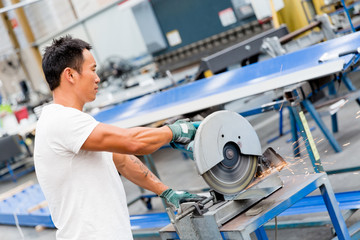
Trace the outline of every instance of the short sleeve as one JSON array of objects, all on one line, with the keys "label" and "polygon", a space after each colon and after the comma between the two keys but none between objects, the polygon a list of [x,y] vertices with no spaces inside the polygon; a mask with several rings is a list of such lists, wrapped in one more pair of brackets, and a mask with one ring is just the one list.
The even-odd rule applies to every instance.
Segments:
[{"label": "short sleeve", "polygon": [[62,114],[56,114],[58,117],[54,121],[53,130],[53,134],[56,136],[55,141],[56,145],[67,150],[76,154],[80,151],[80,149],[86,140],[94,129],[99,123],[92,116],[88,114],[75,109],[66,108]]}]

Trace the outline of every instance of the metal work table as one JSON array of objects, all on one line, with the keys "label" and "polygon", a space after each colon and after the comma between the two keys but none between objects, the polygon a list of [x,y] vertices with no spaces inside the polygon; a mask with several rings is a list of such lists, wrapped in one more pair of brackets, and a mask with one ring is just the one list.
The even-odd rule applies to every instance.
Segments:
[{"label": "metal work table", "polygon": [[360,46],[360,32],[358,32],[338,38],[314,45],[304,49],[250,65],[245,67],[219,74],[212,77],[187,84],[162,92],[150,95],[108,108],[101,111],[94,115],[98,121],[123,127],[131,127],[143,125],[180,115],[197,111],[243,98],[292,85],[301,82],[332,75],[343,71],[353,63],[354,54],[347,55],[333,60],[321,63],[317,60],[326,52],[333,53],[337,53],[355,49]]},{"label": "metal work table", "polygon": [[[281,176],[284,183],[283,187],[265,199],[256,204],[247,211],[239,215],[222,226],[218,229],[204,229],[204,231],[208,231],[210,236],[215,236],[210,233],[213,231],[220,231],[223,239],[240,239],[249,240],[251,232],[255,232],[258,239],[267,239],[265,231],[263,227],[269,221],[277,216],[297,202],[318,188],[320,189],[323,198],[337,235],[339,239],[350,239],[350,237],[345,222],[341,213],[333,191],[329,181],[325,173],[315,173],[307,176],[303,175]],[[160,230],[160,235],[162,239],[178,239],[177,233],[171,224],[168,225]],[[258,212],[259,208],[261,212],[253,217],[248,214],[251,210],[256,210],[253,212]]]}]

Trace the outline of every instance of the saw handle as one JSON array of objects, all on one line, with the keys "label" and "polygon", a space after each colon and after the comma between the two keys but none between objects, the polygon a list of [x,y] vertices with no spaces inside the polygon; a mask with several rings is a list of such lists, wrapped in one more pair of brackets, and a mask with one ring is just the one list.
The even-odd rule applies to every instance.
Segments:
[{"label": "saw handle", "polygon": [[[169,143],[172,148],[179,150],[187,154],[187,156],[191,158],[193,161],[193,141],[192,141],[186,146],[185,146],[182,144],[176,143],[173,141],[172,141]],[[194,121],[196,122],[192,122],[193,125],[196,129],[200,126],[201,122],[202,121]]]}]

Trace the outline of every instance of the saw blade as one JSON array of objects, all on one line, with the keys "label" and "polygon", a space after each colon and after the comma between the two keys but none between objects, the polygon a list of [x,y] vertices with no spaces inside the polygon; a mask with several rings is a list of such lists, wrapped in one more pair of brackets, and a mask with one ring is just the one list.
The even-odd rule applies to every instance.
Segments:
[{"label": "saw blade", "polygon": [[193,145],[193,154],[197,169],[199,173],[211,188],[220,193],[229,195],[238,193],[246,187],[254,178],[257,169],[258,157],[262,155],[260,142],[255,131],[248,121],[237,113],[225,110],[213,113],[206,117],[201,123],[196,134]]},{"label": "saw blade", "polygon": [[236,149],[237,145],[231,142],[225,145],[224,150],[224,159],[208,171],[203,174],[203,178],[208,185],[213,189],[221,193],[226,195],[230,195],[238,193],[247,187],[251,182],[254,178],[256,173],[257,167],[258,157],[249,155],[242,155],[238,149]]}]

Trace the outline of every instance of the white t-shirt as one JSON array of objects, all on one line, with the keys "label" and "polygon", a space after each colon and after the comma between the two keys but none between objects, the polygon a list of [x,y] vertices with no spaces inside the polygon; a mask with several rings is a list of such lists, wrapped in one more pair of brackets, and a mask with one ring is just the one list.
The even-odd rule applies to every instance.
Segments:
[{"label": "white t-shirt", "polygon": [[98,123],[93,117],[76,109],[56,104],[52,104],[43,108],[36,130],[34,157],[36,174],[40,185],[48,202],[53,222],[58,230],[56,235],[57,239],[96,240],[127,240],[132,238],[129,216],[124,188],[112,159],[112,153],[104,152],[85,151],[80,149],[83,144]]}]

